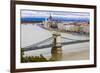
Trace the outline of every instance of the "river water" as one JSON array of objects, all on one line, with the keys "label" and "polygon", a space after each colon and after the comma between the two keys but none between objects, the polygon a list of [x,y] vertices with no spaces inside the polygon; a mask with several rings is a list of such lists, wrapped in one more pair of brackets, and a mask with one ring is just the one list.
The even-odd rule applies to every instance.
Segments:
[{"label": "river water", "polygon": [[[38,24],[21,24],[21,48],[37,43],[50,37],[52,37],[53,32],[48,30],[46,30],[38,26],[36,25]],[[58,57],[60,61],[61,60],[78,60],[85,59],[89,59],[89,42],[83,42],[85,43],[81,43],[66,45],[61,47],[62,51],[62,53],[60,54],[55,54],[58,55],[59,57]],[[24,52],[24,56],[40,56],[41,53],[46,59],[49,59],[53,57],[55,58],[57,57],[52,54],[51,53],[51,47],[49,48],[35,50],[27,51]],[[76,40],[84,40],[89,39],[89,37],[81,35],[76,35],[65,33],[61,33],[62,38],[63,37],[70,38]],[[62,40],[63,42],[65,41],[69,41],[67,38],[66,40]],[[59,55],[63,55],[61,56],[60,56]]]}]

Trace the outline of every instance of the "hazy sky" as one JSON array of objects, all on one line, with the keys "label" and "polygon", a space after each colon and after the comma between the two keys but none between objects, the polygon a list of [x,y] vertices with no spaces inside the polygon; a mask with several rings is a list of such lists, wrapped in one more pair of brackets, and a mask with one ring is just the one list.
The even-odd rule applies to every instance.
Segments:
[{"label": "hazy sky", "polygon": [[65,11],[67,12],[57,11],[44,11],[30,10],[21,10],[21,15],[22,19],[24,17],[43,17],[47,18],[51,15],[54,17],[58,17],[71,18],[88,18],[89,19],[90,14],[86,12],[69,12]]}]

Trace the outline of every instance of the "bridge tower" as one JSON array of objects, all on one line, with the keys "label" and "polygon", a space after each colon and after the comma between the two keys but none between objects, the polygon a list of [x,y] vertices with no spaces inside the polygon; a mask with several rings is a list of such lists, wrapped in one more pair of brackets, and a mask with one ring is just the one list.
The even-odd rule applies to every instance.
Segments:
[{"label": "bridge tower", "polygon": [[61,47],[62,49],[61,40],[61,34],[57,33],[54,33],[53,36],[53,43],[51,51],[52,56],[51,60],[61,60],[62,55],[62,51]]}]

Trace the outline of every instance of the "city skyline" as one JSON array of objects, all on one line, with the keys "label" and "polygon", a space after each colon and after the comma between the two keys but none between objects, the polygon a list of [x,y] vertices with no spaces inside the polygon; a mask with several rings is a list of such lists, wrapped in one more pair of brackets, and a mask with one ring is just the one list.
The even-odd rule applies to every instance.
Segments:
[{"label": "city skyline", "polygon": [[87,12],[71,12],[65,11],[67,12],[63,11],[48,11],[34,10],[21,10],[21,20],[24,21],[33,21],[31,20],[36,21],[44,21],[44,20],[49,18],[51,15],[53,19],[65,21],[78,21],[89,22],[90,16],[91,15]]}]

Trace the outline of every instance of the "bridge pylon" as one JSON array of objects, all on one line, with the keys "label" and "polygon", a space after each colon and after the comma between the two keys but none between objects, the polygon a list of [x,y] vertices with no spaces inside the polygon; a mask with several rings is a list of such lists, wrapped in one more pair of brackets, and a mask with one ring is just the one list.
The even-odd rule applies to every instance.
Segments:
[{"label": "bridge pylon", "polygon": [[61,60],[62,55],[62,51],[61,38],[61,34],[57,33],[54,33],[53,36],[53,43],[51,51],[52,56],[51,60]]}]

